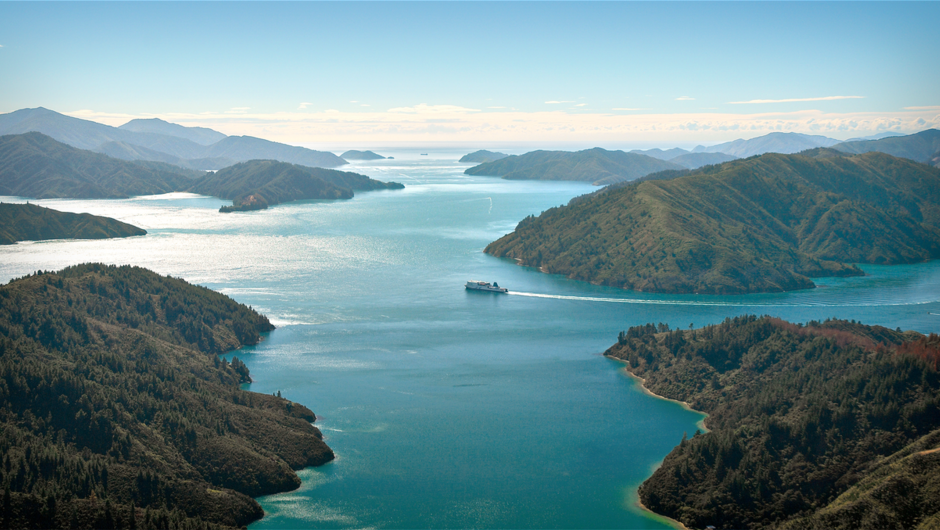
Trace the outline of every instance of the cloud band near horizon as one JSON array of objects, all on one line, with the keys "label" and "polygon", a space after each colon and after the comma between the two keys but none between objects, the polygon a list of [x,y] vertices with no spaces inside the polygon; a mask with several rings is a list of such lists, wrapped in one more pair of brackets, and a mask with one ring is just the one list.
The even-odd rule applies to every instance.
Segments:
[{"label": "cloud band near horizon", "polygon": [[639,114],[499,111],[494,112],[451,105],[420,105],[379,111],[346,112],[335,110],[262,113],[246,110],[198,113],[170,113],[150,115],[136,115],[86,110],[64,112],[71,116],[117,126],[135,118],[157,117],[180,125],[207,127],[232,135],[248,135],[296,145],[385,145],[419,143],[516,144],[520,143],[571,144],[597,143],[602,145],[636,143],[671,145],[695,143],[713,143],[758,136],[772,132],[793,132],[824,135],[840,139],[887,131],[909,133],[940,126],[940,109],[934,107],[888,112],[829,113],[816,110],[774,113],[723,113]]}]

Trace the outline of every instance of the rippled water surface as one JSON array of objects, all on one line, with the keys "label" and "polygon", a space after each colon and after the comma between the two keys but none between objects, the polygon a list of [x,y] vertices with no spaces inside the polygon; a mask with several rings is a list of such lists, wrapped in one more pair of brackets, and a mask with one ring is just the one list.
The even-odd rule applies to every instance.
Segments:
[{"label": "rippled water surface", "polygon": [[[36,202],[56,209],[107,215],[148,229],[146,237],[103,241],[53,241],[0,247],[0,279],[5,281],[39,269],[55,269],[86,261],[136,264],[216,289],[267,314],[278,327],[260,345],[234,353],[252,370],[254,392],[277,392],[316,411],[325,437],[338,456],[332,464],[302,471],[303,485],[299,490],[260,499],[268,515],[251,529],[321,527],[425,528],[430,527],[495,527],[662,528],[666,525],[635,507],[635,488],[683,436],[694,431],[701,416],[670,402],[648,397],[616,364],[600,355],[625,327],[651,321],[683,327],[704,325],[744,313],[770,314],[796,321],[837,317],[927,332],[940,329],[940,266],[937,262],[897,267],[862,266],[867,277],[821,280],[817,289],[793,293],[724,297],[635,293],[566,280],[482,254],[485,244],[512,230],[519,220],[594,189],[580,183],[518,182],[462,175],[466,165],[454,162],[463,153],[439,153],[429,157],[393,152],[397,159],[355,164],[346,169],[406,184],[406,190],[359,193],[351,201],[291,203],[260,212],[217,214],[224,200],[185,194],[102,201],[49,200]],[[513,291],[509,296],[466,292],[462,285],[469,279],[496,281]]]}]

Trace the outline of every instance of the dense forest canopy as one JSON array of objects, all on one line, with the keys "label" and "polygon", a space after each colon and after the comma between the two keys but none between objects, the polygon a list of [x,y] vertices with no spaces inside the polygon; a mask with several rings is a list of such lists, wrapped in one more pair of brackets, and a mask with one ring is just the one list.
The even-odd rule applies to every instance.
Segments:
[{"label": "dense forest canopy", "polygon": [[333,455],[312,423],[316,418],[308,408],[281,398],[242,391],[238,385],[250,381],[247,367],[237,359],[230,363],[216,355],[257,341],[273,327],[265,317],[219,293],[135,267],[90,264],[27,276],[0,287],[0,483],[5,489],[0,527],[69,528],[148,527],[204,528],[206,523],[240,527],[264,515],[252,497],[294,489],[300,482],[294,470],[332,460]]},{"label": "dense forest canopy", "polygon": [[96,216],[86,213],[78,214],[62,212],[32,204],[20,204],[0,203],[0,245],[29,240],[68,239],[99,239],[145,235],[147,232],[141,228],[106,217]]},{"label": "dense forest canopy", "polygon": [[854,263],[897,264],[940,258],[940,169],[875,152],[852,156],[824,148],[793,155],[768,154],[682,173],[662,172],[663,178],[612,188],[522,220],[513,232],[487,246],[485,252],[576,279],[642,291],[722,294],[784,291],[814,287],[811,277],[862,275]]},{"label": "dense forest canopy", "polygon": [[697,330],[671,330],[665,325],[648,324],[624,330],[606,355],[627,361],[629,371],[645,380],[645,386],[658,395],[688,402],[692,407],[708,413],[708,433],[685,437],[640,489],[641,500],[649,508],[693,527],[744,528],[770,527],[805,528],[936,528],[940,520],[940,408],[940,337],[838,320],[794,324],[770,317],[743,316]]}]

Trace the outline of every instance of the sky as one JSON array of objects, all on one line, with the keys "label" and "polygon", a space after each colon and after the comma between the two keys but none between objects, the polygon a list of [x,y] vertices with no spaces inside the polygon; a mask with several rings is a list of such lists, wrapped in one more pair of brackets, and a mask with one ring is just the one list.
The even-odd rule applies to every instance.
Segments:
[{"label": "sky", "polygon": [[665,147],[716,143],[778,131],[809,133],[844,139],[890,130],[907,133],[940,126],[939,2],[240,2],[26,2],[0,2],[0,113],[38,106],[116,126],[134,118],[158,117],[173,122],[311,147],[415,145]]}]

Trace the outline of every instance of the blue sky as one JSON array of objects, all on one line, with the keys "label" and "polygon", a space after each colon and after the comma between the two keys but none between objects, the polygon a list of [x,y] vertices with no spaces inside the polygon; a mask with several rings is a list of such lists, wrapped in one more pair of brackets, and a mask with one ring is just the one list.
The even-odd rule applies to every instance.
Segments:
[{"label": "blue sky", "polygon": [[588,145],[709,143],[785,130],[846,138],[889,129],[907,132],[940,125],[940,71],[938,67],[940,2],[722,2],[623,3],[619,2],[402,2],[19,3],[1,2],[0,11],[0,113],[37,105],[113,125],[135,117],[157,116],[188,125],[206,125],[230,134],[250,134],[297,144],[515,143]]}]

